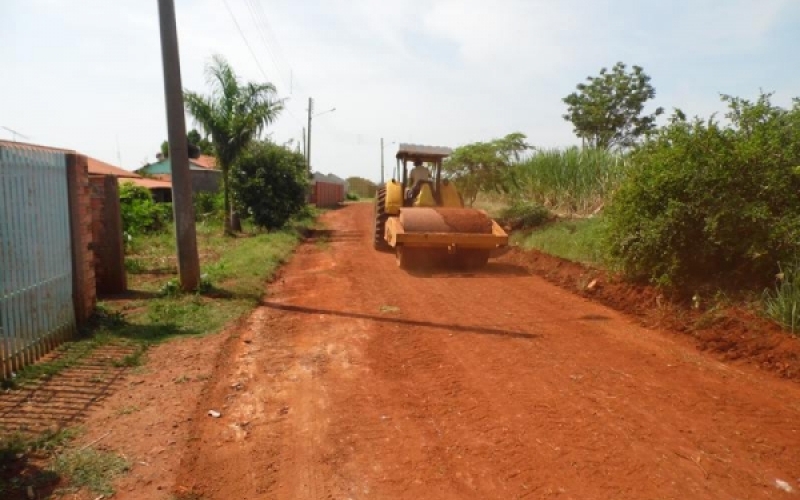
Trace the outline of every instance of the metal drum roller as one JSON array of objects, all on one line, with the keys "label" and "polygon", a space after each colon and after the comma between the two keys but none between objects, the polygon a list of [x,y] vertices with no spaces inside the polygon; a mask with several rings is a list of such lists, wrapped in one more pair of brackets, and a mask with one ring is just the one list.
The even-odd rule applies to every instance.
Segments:
[{"label": "metal drum roller", "polygon": [[492,220],[484,213],[474,209],[456,208],[420,208],[401,209],[399,220],[405,232],[410,233],[456,233],[479,234],[492,234]]}]

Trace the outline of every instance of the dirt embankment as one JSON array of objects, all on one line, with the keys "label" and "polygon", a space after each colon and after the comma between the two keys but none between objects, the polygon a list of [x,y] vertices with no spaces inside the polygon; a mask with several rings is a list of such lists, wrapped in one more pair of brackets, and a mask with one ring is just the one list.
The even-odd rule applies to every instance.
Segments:
[{"label": "dirt embankment", "polygon": [[694,309],[688,305],[671,302],[654,287],[629,283],[608,272],[592,268],[533,250],[525,251],[515,248],[504,257],[503,261],[523,267],[532,273],[581,296],[597,301],[638,318],[645,326],[689,335],[695,342],[698,349],[712,353],[726,361],[736,361],[757,366],[786,378],[800,381],[800,339],[793,337],[775,323],[742,308],[728,307],[717,310]]}]

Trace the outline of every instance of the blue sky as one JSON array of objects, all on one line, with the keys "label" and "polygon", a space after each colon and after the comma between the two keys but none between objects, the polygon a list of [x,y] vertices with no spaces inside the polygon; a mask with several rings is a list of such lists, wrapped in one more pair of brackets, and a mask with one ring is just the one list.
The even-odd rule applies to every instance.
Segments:
[{"label": "blue sky", "polygon": [[[795,50],[800,42],[800,2],[793,0],[642,1],[638,0],[392,0],[176,0],[184,88],[205,91],[204,67],[213,53],[225,55],[244,80],[272,81],[288,101],[288,109],[268,131],[277,141],[300,140],[309,95],[314,97],[316,110],[338,109],[313,120],[312,159],[315,169],[344,176],[379,177],[380,137],[386,137],[386,164],[389,171],[397,141],[454,146],[520,131],[536,146],[552,147],[576,144],[570,124],[560,118],[566,109],[561,101],[583,78],[619,61],[644,66],[658,92],[652,106],[679,107],[692,116],[721,111],[719,92],[754,98],[761,89],[775,92],[775,102],[787,106],[800,94],[800,71]],[[12,128],[37,143],[71,148],[132,170],[153,159],[166,132],[156,0],[0,0],[0,127]],[[250,53],[227,8],[231,9],[256,57]],[[0,128],[0,138],[13,139],[12,133]]]}]

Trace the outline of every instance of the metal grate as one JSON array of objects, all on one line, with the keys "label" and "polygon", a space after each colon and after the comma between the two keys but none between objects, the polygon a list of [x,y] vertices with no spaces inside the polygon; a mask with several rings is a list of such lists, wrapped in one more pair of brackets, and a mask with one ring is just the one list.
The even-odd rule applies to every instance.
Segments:
[{"label": "metal grate", "polygon": [[0,368],[2,377],[8,377],[23,367],[34,362],[69,337],[76,330],[72,295],[72,262],[67,184],[67,156],[62,152],[31,148],[0,145]]}]

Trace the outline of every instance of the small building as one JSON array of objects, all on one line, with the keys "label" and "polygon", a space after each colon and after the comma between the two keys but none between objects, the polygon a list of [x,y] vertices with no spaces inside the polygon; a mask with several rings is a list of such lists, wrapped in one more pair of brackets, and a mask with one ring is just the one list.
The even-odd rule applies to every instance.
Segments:
[{"label": "small building", "polygon": [[[222,174],[217,168],[216,161],[213,156],[205,155],[200,155],[200,157],[189,159],[190,176],[193,193],[205,192],[214,193],[220,190]],[[160,158],[157,162],[143,166],[136,171],[146,177],[164,181],[171,180],[171,162],[169,158]]]}]

